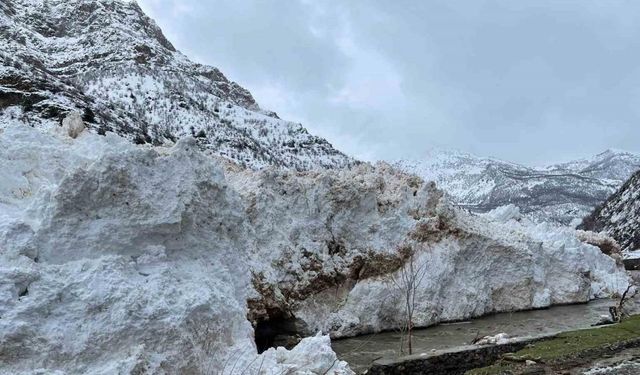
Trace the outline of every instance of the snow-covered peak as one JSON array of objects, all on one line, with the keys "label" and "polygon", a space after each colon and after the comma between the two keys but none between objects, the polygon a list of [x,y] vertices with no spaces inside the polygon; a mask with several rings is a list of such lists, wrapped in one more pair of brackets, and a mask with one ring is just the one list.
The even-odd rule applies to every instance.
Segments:
[{"label": "snow-covered peak", "polygon": [[481,157],[457,151],[432,150],[419,160],[400,160],[393,164],[402,170],[416,174],[425,179],[434,181],[459,205],[480,212],[485,212],[504,205],[514,204],[526,215],[538,220],[549,220],[563,224],[571,224],[581,219],[611,194],[634,172],[640,168],[640,155],[624,151],[608,150],[591,158],[579,160],[542,167],[530,167],[493,158]]},{"label": "snow-covered peak", "polygon": [[623,181],[640,168],[640,154],[622,150],[612,149],[607,150],[592,157],[546,166],[543,170],[559,173],[574,173],[585,176],[601,179],[608,179],[618,181]]}]

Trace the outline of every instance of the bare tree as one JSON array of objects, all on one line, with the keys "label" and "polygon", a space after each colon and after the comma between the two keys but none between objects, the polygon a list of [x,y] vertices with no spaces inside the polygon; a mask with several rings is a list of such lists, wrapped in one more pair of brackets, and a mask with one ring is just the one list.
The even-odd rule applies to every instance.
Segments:
[{"label": "bare tree", "polygon": [[618,323],[620,322],[629,315],[626,306],[628,302],[632,300],[640,293],[640,289],[638,287],[635,283],[629,283],[628,287],[620,297],[616,305],[609,308],[609,312],[611,316],[612,321]]},{"label": "bare tree", "polygon": [[404,266],[396,273],[391,277],[391,281],[400,294],[404,305],[404,315],[400,326],[401,336],[401,341],[400,352],[404,352],[405,335],[409,355],[411,355],[413,350],[412,345],[413,321],[416,304],[416,296],[418,289],[427,273],[427,261],[417,262],[415,254],[411,253],[408,257]]}]

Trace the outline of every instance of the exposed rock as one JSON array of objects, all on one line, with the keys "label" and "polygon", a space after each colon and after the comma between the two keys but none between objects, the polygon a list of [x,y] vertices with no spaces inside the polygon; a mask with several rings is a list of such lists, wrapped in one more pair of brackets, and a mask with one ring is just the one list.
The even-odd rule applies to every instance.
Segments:
[{"label": "exposed rock", "polygon": [[592,324],[592,326],[598,326],[611,324],[615,323],[610,315],[601,315],[599,319],[596,323]]}]

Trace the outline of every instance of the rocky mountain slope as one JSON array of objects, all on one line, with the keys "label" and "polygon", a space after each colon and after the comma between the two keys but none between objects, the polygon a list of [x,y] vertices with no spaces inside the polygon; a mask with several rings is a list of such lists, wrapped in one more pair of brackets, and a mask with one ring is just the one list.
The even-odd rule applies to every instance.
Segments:
[{"label": "rocky mountain slope", "polygon": [[218,69],[191,62],[174,48],[153,21],[146,16],[135,2],[115,0],[3,0],[0,5],[0,125],[10,117],[36,127],[59,123],[71,111],[80,111],[92,132],[103,134],[110,130],[137,143],[170,144],[185,136],[194,136],[202,149],[254,168],[272,165],[303,170],[321,167],[344,167],[354,161],[333,148],[326,140],[309,134],[301,125],[279,119],[276,114],[261,109],[247,90],[228,80]]},{"label": "rocky mountain slope", "polygon": [[538,220],[555,222],[566,225],[576,225],[598,205],[605,201],[632,174],[640,168],[640,155],[619,151],[609,150],[591,158],[539,168],[534,168],[490,158],[483,158],[463,153],[447,151],[435,151],[418,161],[400,160],[393,165],[407,172],[414,173],[427,180],[433,180],[446,191],[454,202],[475,212],[485,212],[509,204],[517,205],[525,216]]},{"label": "rocky mountain slope", "polygon": [[593,246],[579,242],[573,230],[525,225],[511,216],[491,221],[451,206],[434,185],[386,166],[362,165],[351,169],[301,172],[271,168],[260,171],[248,170],[201,152],[194,137],[180,140],[173,148],[134,144],[112,133],[102,136],[85,131],[71,139],[67,128],[33,129],[16,120],[0,130],[0,269],[0,373],[89,373],[93,374],[186,373],[259,373],[334,374],[351,373],[343,362],[337,361],[325,335],[305,339],[291,350],[264,350],[279,340],[319,332],[339,337],[396,328],[403,324],[401,294],[390,281],[412,258],[427,265],[427,275],[419,285],[415,324],[421,326],[497,312],[536,308],[562,303],[582,302],[626,288],[628,279],[619,263]]},{"label": "rocky mountain slope", "polygon": [[617,240],[623,249],[629,251],[640,250],[640,171],[638,171],[616,192],[605,202],[599,206],[588,216],[584,219],[580,227],[584,229],[599,232],[604,232]]}]

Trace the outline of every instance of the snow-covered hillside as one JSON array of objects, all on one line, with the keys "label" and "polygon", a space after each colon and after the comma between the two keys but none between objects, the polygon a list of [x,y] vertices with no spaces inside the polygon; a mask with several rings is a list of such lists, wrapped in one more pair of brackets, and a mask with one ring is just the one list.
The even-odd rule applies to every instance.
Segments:
[{"label": "snow-covered hillside", "polygon": [[301,374],[350,373],[345,364],[336,360],[325,336],[305,339],[290,351],[282,349],[257,352],[274,344],[321,332],[337,337],[394,328],[401,324],[401,297],[388,278],[406,264],[409,255],[428,263],[427,277],[420,283],[416,325],[421,326],[495,312],[528,309],[604,296],[627,286],[627,276],[618,261],[577,240],[574,231],[524,225],[509,217],[491,221],[454,208],[433,185],[384,165],[363,165],[347,170],[300,172],[270,168],[255,172],[201,152],[194,138],[185,138],[171,148],[134,144],[109,132],[105,137],[85,131],[74,139],[56,125],[36,130],[17,121],[0,129],[0,272],[0,373],[86,373],[90,374],[187,373],[238,373],[238,367],[252,373],[276,374],[286,372]]},{"label": "snow-covered hillside", "polygon": [[248,91],[228,79],[216,68],[193,63],[175,49],[152,20],[148,18],[134,1],[103,0],[3,0],[0,5],[0,126],[12,117],[32,126],[42,126],[48,123],[59,123],[69,111],[81,111],[90,129],[98,133],[113,131],[137,143],[170,144],[185,136],[196,136],[199,147],[214,154],[229,158],[240,164],[255,168],[273,165],[304,170],[322,167],[334,168],[350,165],[354,161],[336,150],[324,139],[311,135],[301,125],[279,119],[274,113],[261,109]]},{"label": "snow-covered hillside", "polygon": [[592,214],[585,218],[580,227],[589,230],[598,232],[602,231],[614,238],[619,242],[623,249],[629,251],[640,250],[640,171],[638,171],[614,194],[605,202],[594,210]]},{"label": "snow-covered hillside", "polygon": [[402,160],[394,163],[399,169],[416,174],[425,179],[434,181],[449,194],[452,200],[461,206],[476,212],[485,212],[507,204],[513,204],[519,207],[523,214],[533,219],[575,225],[598,205],[606,200],[632,174],[640,168],[640,155],[614,150],[608,150],[591,158],[539,168],[534,168],[490,158],[483,158],[459,152],[445,151],[433,151],[422,159],[414,161]]}]

